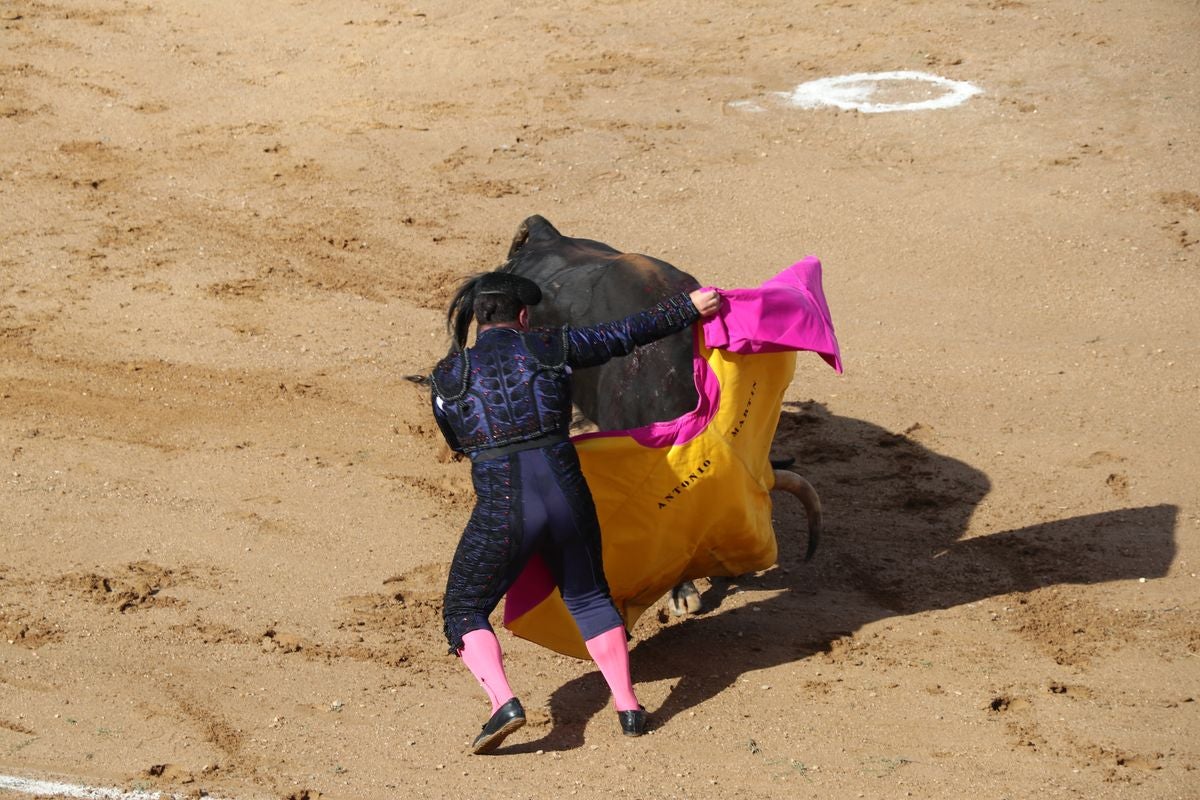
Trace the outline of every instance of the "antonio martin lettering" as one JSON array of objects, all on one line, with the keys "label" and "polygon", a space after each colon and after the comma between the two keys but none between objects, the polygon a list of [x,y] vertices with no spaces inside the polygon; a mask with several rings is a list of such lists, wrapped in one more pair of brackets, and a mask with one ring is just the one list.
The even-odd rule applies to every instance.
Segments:
[{"label": "antonio martin lettering", "polygon": [[738,418],[736,423],[730,432],[730,437],[735,437],[739,434],[741,429],[749,416],[756,392],[757,388],[757,381],[753,381],[742,414]]},{"label": "antonio martin lettering", "polygon": [[681,495],[685,491],[694,486],[707,471],[711,467],[712,463],[711,459],[706,459],[693,470],[692,470],[686,478],[658,501],[658,509],[664,509],[675,499]]}]

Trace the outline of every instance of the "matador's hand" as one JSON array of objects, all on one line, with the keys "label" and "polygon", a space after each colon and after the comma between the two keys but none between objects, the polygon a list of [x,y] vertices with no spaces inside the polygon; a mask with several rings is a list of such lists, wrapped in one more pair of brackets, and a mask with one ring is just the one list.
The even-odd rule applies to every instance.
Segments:
[{"label": "matador's hand", "polygon": [[713,289],[699,289],[690,293],[689,297],[702,318],[707,318],[716,313],[720,306],[720,298],[718,292]]}]

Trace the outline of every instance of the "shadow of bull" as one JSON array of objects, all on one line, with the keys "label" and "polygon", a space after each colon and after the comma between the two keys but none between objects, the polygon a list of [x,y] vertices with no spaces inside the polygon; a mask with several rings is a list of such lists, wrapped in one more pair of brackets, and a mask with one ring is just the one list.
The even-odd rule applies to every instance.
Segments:
[{"label": "shadow of bull", "polygon": [[[836,642],[877,620],[958,606],[998,596],[1066,584],[1087,585],[1165,575],[1175,555],[1176,505],[1133,507],[1084,515],[963,539],[974,512],[991,487],[987,475],[972,466],[939,454],[921,442],[931,434],[919,426],[897,435],[865,421],[836,416],[816,402],[785,404],[774,444],[775,454],[792,456],[823,497],[827,534],[813,563],[803,563],[803,519],[798,504],[777,505],[774,515],[780,543],[779,564],[770,571],[715,583],[705,595],[705,613],[682,624],[659,626],[631,653],[635,682],[673,681],[670,695],[651,715],[655,727],[733,687],[743,674],[789,663],[832,650]],[[591,672],[553,691],[549,702],[553,723],[545,737],[510,748],[513,752],[580,747],[586,723],[608,706],[608,691],[598,673]],[[730,593],[741,588],[774,595],[733,608],[721,609]]]}]

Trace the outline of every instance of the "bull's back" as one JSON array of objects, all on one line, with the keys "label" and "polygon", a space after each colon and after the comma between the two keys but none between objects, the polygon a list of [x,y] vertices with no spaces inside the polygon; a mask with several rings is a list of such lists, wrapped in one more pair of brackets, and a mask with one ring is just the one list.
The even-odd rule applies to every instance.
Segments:
[{"label": "bull's back", "polygon": [[[534,280],[543,288],[543,301],[530,310],[533,325],[570,325],[580,327],[618,319],[636,313],[676,293],[699,288],[695,278],[664,261],[643,255],[622,253],[601,242],[563,236],[542,217],[531,217],[523,223],[515,238],[506,269]],[[697,399],[692,372],[692,331],[688,329],[596,368],[575,371],[572,381],[574,401],[585,416],[604,430],[625,429],[674,418],[694,409]]]}]

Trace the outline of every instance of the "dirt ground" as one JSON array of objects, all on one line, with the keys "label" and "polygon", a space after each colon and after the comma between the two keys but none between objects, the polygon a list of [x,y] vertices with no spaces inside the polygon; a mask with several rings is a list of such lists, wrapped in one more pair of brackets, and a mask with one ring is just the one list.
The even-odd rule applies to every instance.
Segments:
[{"label": "dirt ground", "polygon": [[[631,0],[513,2],[4,0],[0,15],[0,775],[228,798],[1184,798],[1200,797],[1200,7],[1189,0],[834,2]],[[623,739],[593,667],[500,633],[531,722],[494,757],[469,757],[465,746],[488,712],[482,693],[440,637],[440,590],[471,501],[467,464],[443,459],[423,388],[406,381],[445,353],[444,302],[460,277],[501,263],[520,220],[537,212],[569,234],[664,258],[717,286],[753,286],[808,253],[819,255],[847,369],[838,377],[815,356],[801,355],[775,443],[821,491],[829,530],[816,560],[805,565],[800,509],[778,503],[779,567],[708,587],[705,612],[683,620],[652,609],[634,629],[632,668],[656,729],[644,739]],[[788,106],[778,95],[814,78],[877,70],[921,70],[978,85],[984,92],[949,110],[875,114]]]}]

